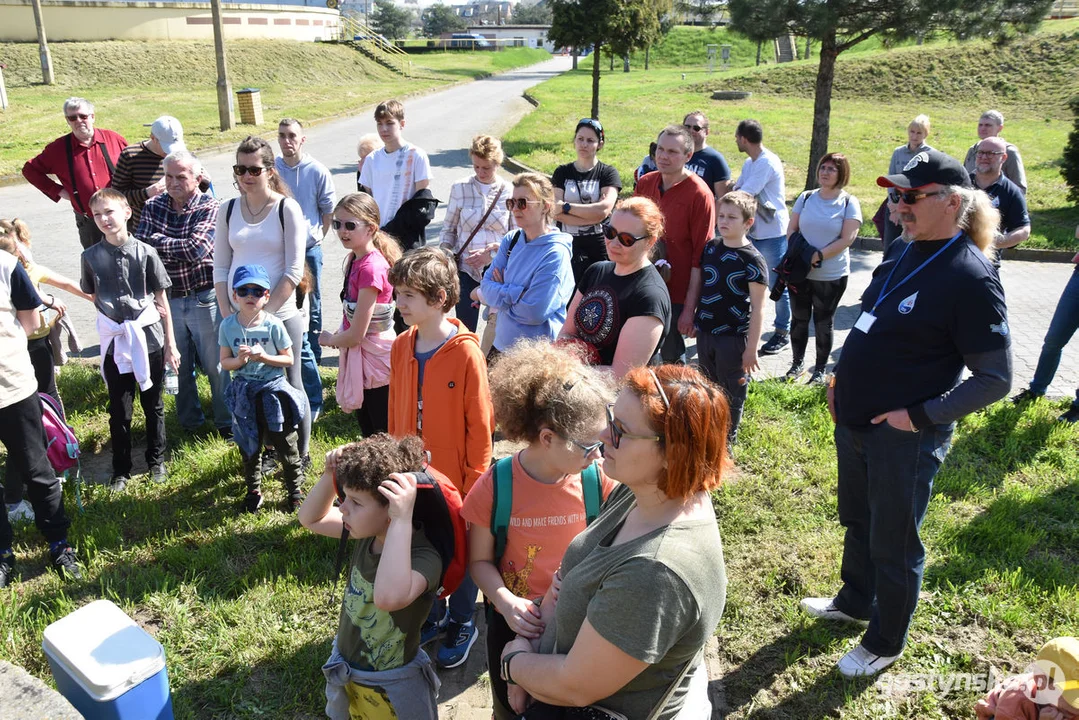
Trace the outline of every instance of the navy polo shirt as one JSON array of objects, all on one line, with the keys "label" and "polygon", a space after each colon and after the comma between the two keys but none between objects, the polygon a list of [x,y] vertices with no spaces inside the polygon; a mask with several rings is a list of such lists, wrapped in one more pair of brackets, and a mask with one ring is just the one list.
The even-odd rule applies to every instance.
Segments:
[{"label": "navy polo shirt", "polygon": [[850,426],[867,426],[873,417],[891,410],[909,408],[948,392],[958,384],[964,368],[963,356],[1005,349],[1010,345],[1004,293],[995,269],[965,234],[907,282],[899,283],[951,240],[913,242],[905,254],[906,242],[893,243],[862,297],[861,311],[871,312],[890,273],[896,268],[887,287],[896,289],[881,302],[874,313],[876,320],[867,332],[852,328],[846,339],[835,372],[835,398],[837,423]]}]

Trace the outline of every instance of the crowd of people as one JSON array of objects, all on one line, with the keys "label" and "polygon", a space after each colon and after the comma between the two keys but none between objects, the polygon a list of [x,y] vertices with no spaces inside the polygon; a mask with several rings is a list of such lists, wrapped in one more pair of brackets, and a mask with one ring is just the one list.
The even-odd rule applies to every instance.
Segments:
[{"label": "crowd of people", "polygon": [[[616,169],[597,159],[607,138],[598,120],[581,119],[572,138],[576,157],[552,174],[521,173],[508,182],[496,173],[504,155],[498,138],[479,134],[468,148],[473,172],[452,185],[438,245],[423,242],[433,206],[427,153],[404,138],[405,109],[393,99],[376,106],[376,134],[360,138],[357,190],[338,199],[328,169],[306,153],[302,121],[281,119],[277,147],[255,136],[239,143],[232,171],[238,197],[219,202],[199,159],[185,148],[178,119],[159,117],[146,141],[130,146],[117,133],[96,128],[93,105],[73,97],[63,107],[71,131],[25,165],[24,175],[51,199],[70,201],[82,249],[80,279],[71,281],[35,262],[25,222],[0,220],[0,438],[8,449],[5,498],[14,513],[24,493],[60,575],[81,578],[55,471],[46,459],[38,391],[58,398],[50,333],[66,305],[38,288],[45,282],[95,305],[108,402],[113,467],[105,483],[118,492],[132,481],[131,415],[136,393],[146,416],[146,460],[150,482],[168,480],[163,394],[167,375],[177,374],[176,416],[187,433],[207,422],[195,382],[197,367],[208,376],[215,430],[239,446],[244,482],[240,506],[252,514],[264,507],[261,480],[279,463],[289,511],[314,533],[356,539],[332,655],[325,668],[328,717],[436,717],[437,676],[422,646],[440,640],[433,662],[447,669],[464,664],[477,638],[476,596],[483,594],[494,717],[701,718],[709,713],[702,650],[721,618],[727,579],[711,495],[728,469],[750,381],[761,357],[792,347],[791,382],[803,376],[811,320],[816,344],[808,382],[826,385],[837,449],[839,520],[846,530],[840,588],[833,597],[805,598],[800,607],[813,617],[868,625],[860,643],[837,664],[847,678],[877,674],[902,656],[926,561],[919,530],[957,419],[1007,395],[1012,381],[1010,338],[997,254],[1030,235],[1019,151],[999,137],[1004,117],[987,111],[965,164],[928,146],[929,118],[919,115],[878,183],[889,192],[876,217],[886,246],[839,361],[829,373],[834,317],[848,284],[851,246],[863,221],[859,200],[846,190],[853,169],[843,152],[828,152],[815,167],[819,188],[800,194],[788,210],[783,168],[755,119],[738,122],[734,140],[746,159],[736,180],[722,154],[707,145],[710,123],[700,110],[661,130],[628,198]],[[414,517],[418,472],[436,473],[460,493],[467,522],[469,571],[449,597],[437,598],[446,564]],[[319,479],[305,496],[311,429],[324,407],[319,365],[323,347],[339,350],[336,403],[358,419],[357,441],[330,452]],[[1020,400],[1043,394],[1079,321],[1079,266],[1053,320],[1035,379]],[[0,512],[0,588],[15,578],[11,523]],[[340,275],[323,271],[322,248],[332,232],[349,254]],[[342,283],[343,318],[322,317],[323,288]],[[524,449],[493,462],[495,430]],[[766,295],[775,303],[775,330],[762,345]],[[696,360],[687,362],[686,338],[696,338]],[[1078,397],[1063,420],[1079,421]]]}]

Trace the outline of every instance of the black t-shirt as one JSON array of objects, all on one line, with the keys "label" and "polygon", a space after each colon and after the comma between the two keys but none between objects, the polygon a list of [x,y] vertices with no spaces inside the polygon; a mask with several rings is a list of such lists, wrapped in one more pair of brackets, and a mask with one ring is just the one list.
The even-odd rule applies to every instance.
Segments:
[{"label": "black t-shirt", "polygon": [[767,265],[761,253],[751,244],[736,248],[724,246],[722,238],[717,237],[705,245],[700,264],[702,287],[694,322],[698,331],[718,335],[743,335],[748,332],[750,321],[750,299],[749,284],[753,282],[767,285],[768,274]]},{"label": "black t-shirt", "polygon": [[581,296],[574,318],[577,335],[597,348],[602,365],[612,364],[621,331],[627,320],[633,317],[648,316],[659,318],[664,328],[655,352],[660,348],[670,328],[671,320],[671,302],[667,288],[657,269],[651,264],[627,276],[615,275],[615,262],[605,261],[593,264],[586,270],[578,287]]},{"label": "black t-shirt", "polygon": [[25,269],[20,263],[16,263],[13,268],[10,280],[10,295],[12,305],[16,311],[23,310],[32,310],[42,305],[42,301],[28,274]]},{"label": "black t-shirt", "polygon": [[995,269],[965,234],[906,282],[899,283],[951,240],[913,242],[892,244],[862,297],[862,312],[871,312],[890,273],[896,268],[887,286],[891,291],[874,311],[876,319],[866,333],[854,327],[846,339],[835,372],[835,402],[838,423],[862,427],[880,413],[914,406],[946,393],[958,384],[964,367],[963,356],[1005,349],[1010,345],[1004,293]]},{"label": "black t-shirt", "polygon": [[[573,162],[560,166],[554,172],[552,178],[553,187],[563,189],[563,202],[586,204],[600,202],[603,188],[612,187],[619,191],[622,186],[619,174],[615,168],[602,162],[597,162],[596,166],[586,172],[578,171]],[[572,235],[595,235],[602,232],[602,225],[578,226],[560,223],[564,231]]]}]

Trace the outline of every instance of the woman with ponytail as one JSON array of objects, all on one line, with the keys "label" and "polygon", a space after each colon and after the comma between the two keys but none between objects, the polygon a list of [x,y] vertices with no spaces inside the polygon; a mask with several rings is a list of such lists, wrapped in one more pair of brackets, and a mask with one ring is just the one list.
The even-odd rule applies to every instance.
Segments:
[{"label": "woman with ponytail", "polygon": [[[250,136],[238,145],[233,173],[241,197],[226,202],[218,212],[214,256],[214,283],[221,319],[229,317],[237,310],[232,303],[232,278],[237,268],[246,265],[262,265],[267,271],[273,286],[265,311],[272,313],[283,323],[291,341],[294,362],[286,371],[289,384],[303,393],[300,349],[307,329],[296,303],[294,293],[303,276],[307,226],[298,203],[292,199],[287,186],[275,172],[273,149],[264,139]],[[309,443],[311,423],[310,407],[306,407],[299,428],[298,449],[305,466],[309,461]]]},{"label": "woman with ponytail", "polygon": [[319,345],[341,349],[336,393],[339,406],[348,413],[355,410],[363,437],[387,431],[391,349],[395,334],[393,328],[393,287],[389,280],[389,270],[401,256],[401,250],[394,239],[379,229],[381,225],[379,209],[372,195],[360,192],[347,195],[339,201],[334,211],[333,227],[345,249],[349,251],[345,269],[345,281],[342,297],[344,315],[339,332],[322,331]]}]

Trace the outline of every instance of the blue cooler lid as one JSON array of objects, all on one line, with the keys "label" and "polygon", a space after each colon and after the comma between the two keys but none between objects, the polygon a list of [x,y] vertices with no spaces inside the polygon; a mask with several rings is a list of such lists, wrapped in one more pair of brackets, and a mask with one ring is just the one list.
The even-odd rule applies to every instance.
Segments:
[{"label": "blue cooler lid", "polygon": [[46,655],[64,667],[70,676],[91,696],[100,701],[111,701],[165,668],[164,648],[114,604],[107,600],[97,600],[75,611],[48,626],[44,631],[43,646]]}]

